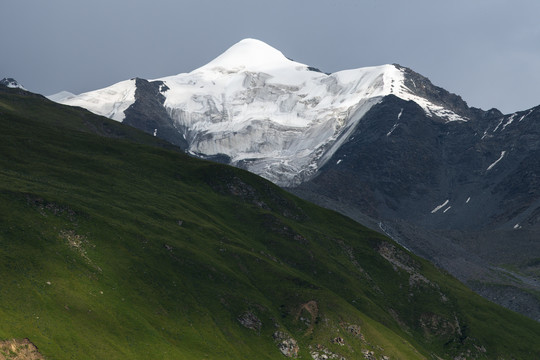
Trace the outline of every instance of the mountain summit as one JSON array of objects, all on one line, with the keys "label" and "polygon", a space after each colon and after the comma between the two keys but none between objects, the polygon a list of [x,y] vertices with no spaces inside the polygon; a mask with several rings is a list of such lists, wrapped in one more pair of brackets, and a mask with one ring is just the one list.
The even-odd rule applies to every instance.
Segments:
[{"label": "mountain summit", "polygon": [[[287,66],[295,63],[286,58],[283,53],[269,45],[259,40],[248,38],[240,41],[232,46],[222,54],[201,68],[211,69],[221,67],[226,69],[243,68],[253,71],[259,68],[267,69],[272,67]],[[302,66],[302,64],[297,64]]]},{"label": "mountain summit", "polygon": [[385,96],[394,95],[404,100],[412,100],[422,107],[428,116],[444,121],[467,121],[466,106],[459,108],[440,93],[429,89],[418,75],[415,81],[412,71],[397,65],[386,65],[342,71],[327,75],[312,67],[288,59],[279,51],[259,40],[244,39],[207,64],[190,72],[148,81],[141,79],[126,80],[106,88],[74,96],[51,96],[50,99],[66,104],[84,107],[93,112],[135,126],[172,142],[199,156],[217,159],[250,170],[282,186],[294,186],[311,179],[348,137],[351,131],[367,112]]},{"label": "mountain summit", "polygon": [[2,78],[4,79],[0,80],[0,84],[9,88],[19,88],[23,90],[26,90],[23,86],[14,79],[12,78]]}]

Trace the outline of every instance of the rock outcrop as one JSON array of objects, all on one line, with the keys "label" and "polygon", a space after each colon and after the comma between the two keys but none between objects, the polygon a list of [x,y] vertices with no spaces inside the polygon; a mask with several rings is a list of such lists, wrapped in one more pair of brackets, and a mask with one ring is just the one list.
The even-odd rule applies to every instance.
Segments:
[{"label": "rock outcrop", "polygon": [[290,358],[294,358],[298,357],[299,347],[296,340],[286,333],[281,331],[277,331],[273,333],[273,338],[276,343],[278,348],[283,355]]}]

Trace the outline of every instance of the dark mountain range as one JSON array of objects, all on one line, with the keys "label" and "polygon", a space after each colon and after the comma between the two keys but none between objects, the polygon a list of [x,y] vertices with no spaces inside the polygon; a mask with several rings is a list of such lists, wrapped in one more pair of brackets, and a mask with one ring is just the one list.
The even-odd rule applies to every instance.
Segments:
[{"label": "dark mountain range", "polygon": [[[348,142],[341,146],[316,177],[291,190],[302,196],[346,214],[374,228],[378,227],[415,252],[445,268],[484,296],[540,321],[540,269],[537,265],[540,251],[540,107],[504,116],[497,111],[481,112],[467,123],[446,123],[428,118],[418,105],[393,97],[389,97],[372,108],[355,130]],[[396,113],[402,113],[400,120],[396,121]]]},{"label": "dark mountain range", "polygon": [[226,163],[254,172],[300,196],[341,212],[376,230],[384,232],[410,249],[445,269],[488,298],[540,321],[540,155],[540,107],[505,115],[495,109],[486,111],[470,107],[460,97],[432,84],[428,79],[410,69],[397,65],[385,65],[326,74],[288,59],[278,51],[256,40],[248,39],[238,43],[210,63],[189,73],[154,80],[132,79],[107,88],[79,95],[55,96],[55,100],[66,104],[82,106],[94,112],[131,125],[176,144],[193,155]]}]

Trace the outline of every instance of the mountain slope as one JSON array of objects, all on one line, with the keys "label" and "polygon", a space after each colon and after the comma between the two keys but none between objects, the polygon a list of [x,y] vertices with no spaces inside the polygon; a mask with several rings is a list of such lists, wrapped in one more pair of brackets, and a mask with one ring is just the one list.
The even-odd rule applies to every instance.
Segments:
[{"label": "mountain slope", "polygon": [[440,123],[428,118],[416,104],[395,98],[387,98],[371,110],[353,133],[350,141],[343,145],[316,177],[293,190],[297,194],[340,211],[375,228],[381,228],[410,249],[435,262],[487,297],[535,319],[540,320],[540,274],[534,263],[540,251],[537,239],[540,232],[538,213],[540,205],[538,179],[540,175],[540,110],[536,108],[508,115],[495,111],[487,112],[476,120],[465,123]]},{"label": "mountain slope", "polygon": [[494,109],[487,111],[471,108],[460,97],[432,84],[428,79],[410,69],[397,65],[386,65],[325,74],[314,68],[288,59],[279,51],[257,40],[246,39],[233,46],[210,63],[191,72],[154,80],[133,79],[99,90],[60,100],[67,104],[84,106],[94,112],[116,119],[167,140],[200,157],[231,164],[258,174],[308,199],[341,212],[375,229],[388,233],[411,249],[441,266],[487,297],[540,321],[540,270],[537,265],[539,252],[540,176],[540,126],[538,108],[505,115]]},{"label": "mountain slope", "polygon": [[0,339],[28,337],[47,358],[142,359],[155,358],[278,359],[296,353],[303,358],[315,358],[334,353],[349,358],[429,359],[434,358],[534,358],[540,355],[538,342],[539,324],[481,299],[449,276],[384,237],[339,214],[311,205],[242,170],[198,160],[161,148],[158,139],[126,128],[135,140],[107,138],[88,130],[123,126],[79,109],[60,106],[26,92],[0,88],[1,153],[0,164],[0,275]]}]

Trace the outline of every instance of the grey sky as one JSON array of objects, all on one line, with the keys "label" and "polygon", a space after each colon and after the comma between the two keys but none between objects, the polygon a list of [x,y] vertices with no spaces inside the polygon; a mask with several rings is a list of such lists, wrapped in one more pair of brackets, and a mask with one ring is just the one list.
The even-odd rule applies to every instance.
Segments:
[{"label": "grey sky", "polygon": [[263,0],[192,0],[96,0],[90,1],[62,0],[0,0],[0,77],[14,77],[30,90],[48,95],[63,90],[79,93],[104,87],[132,77],[154,78],[190,71],[205,64],[238,41],[247,37],[257,38],[277,48],[290,58],[319,68],[327,72],[388,63],[397,63],[409,67],[427,77],[434,83],[462,96],[470,105],[487,109],[495,106],[507,113],[540,105],[540,0],[327,0]]}]

